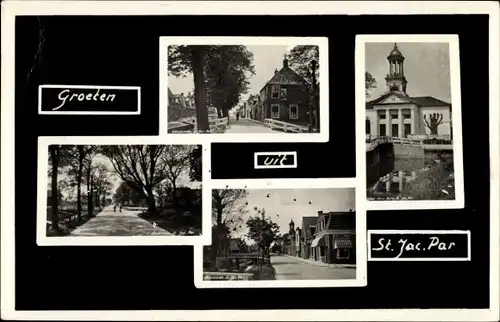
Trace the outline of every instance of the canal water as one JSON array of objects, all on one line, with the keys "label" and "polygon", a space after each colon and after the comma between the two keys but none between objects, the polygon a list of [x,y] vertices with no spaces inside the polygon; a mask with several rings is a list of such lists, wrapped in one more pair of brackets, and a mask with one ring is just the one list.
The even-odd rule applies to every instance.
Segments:
[{"label": "canal water", "polygon": [[367,182],[368,196],[377,199],[396,198],[401,197],[401,193],[406,185],[417,179],[421,175],[425,174],[426,171],[429,171],[430,167],[437,163],[435,155],[427,155],[424,157],[393,157],[381,158],[378,164],[367,168]]}]

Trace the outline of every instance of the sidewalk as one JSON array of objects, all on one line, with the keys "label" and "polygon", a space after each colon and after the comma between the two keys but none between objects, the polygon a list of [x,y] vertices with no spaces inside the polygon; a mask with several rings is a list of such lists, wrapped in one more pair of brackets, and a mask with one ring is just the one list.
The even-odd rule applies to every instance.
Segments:
[{"label": "sidewalk", "polygon": [[153,224],[139,217],[138,218],[139,211],[126,210],[124,209],[120,213],[118,209],[114,212],[112,206],[107,207],[95,217],[85,223],[71,232],[69,236],[163,236],[172,235],[172,234]]},{"label": "sidewalk", "polygon": [[280,254],[282,255],[299,261],[316,266],[321,267],[341,268],[356,268],[356,264],[329,264],[317,261],[289,255],[285,254]]}]

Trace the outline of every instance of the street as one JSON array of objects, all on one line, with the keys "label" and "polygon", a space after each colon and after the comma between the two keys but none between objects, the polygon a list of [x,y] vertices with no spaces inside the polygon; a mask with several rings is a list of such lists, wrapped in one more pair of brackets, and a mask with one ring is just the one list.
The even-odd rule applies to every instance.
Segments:
[{"label": "street", "polygon": [[128,211],[123,208],[121,213],[117,207],[116,212],[113,211],[113,206],[108,206],[95,217],[91,219],[70,233],[70,236],[160,236],[171,235],[170,233],[162,229],[139,217],[138,218],[139,211]]},{"label": "street", "polygon": [[276,133],[276,132],[265,126],[256,122],[243,118],[236,120],[236,118],[230,116],[229,127],[223,133],[272,133],[270,132]]},{"label": "street", "polygon": [[356,269],[350,268],[338,268],[318,266],[301,261],[290,256],[271,256],[271,261],[272,265],[275,269],[277,280],[293,280],[316,279],[322,279],[326,280],[337,279],[356,279]]}]

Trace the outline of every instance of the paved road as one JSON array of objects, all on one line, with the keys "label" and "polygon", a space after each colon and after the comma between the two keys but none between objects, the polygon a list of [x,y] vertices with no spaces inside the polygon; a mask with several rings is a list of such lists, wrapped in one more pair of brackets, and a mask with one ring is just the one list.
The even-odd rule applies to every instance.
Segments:
[{"label": "paved road", "polygon": [[139,211],[129,211],[123,210],[114,212],[112,206],[107,207],[95,217],[91,219],[70,233],[70,236],[160,236],[171,235],[170,233],[162,229],[139,217],[138,218]]},{"label": "paved road", "polygon": [[265,126],[247,119],[241,117],[237,122],[236,118],[231,118],[229,122],[230,122],[230,127],[223,133],[276,133],[276,132]]},{"label": "paved road", "polygon": [[317,266],[286,256],[271,256],[271,262],[276,272],[276,280],[293,280],[316,279],[356,279],[356,269],[352,268],[338,268]]}]

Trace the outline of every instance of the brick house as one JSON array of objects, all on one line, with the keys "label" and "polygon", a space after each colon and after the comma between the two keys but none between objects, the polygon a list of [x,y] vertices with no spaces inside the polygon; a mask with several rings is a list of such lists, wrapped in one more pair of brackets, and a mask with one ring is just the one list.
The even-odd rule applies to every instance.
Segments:
[{"label": "brick house", "polygon": [[334,212],[324,213],[321,211],[318,212],[318,217],[314,239],[311,244],[312,259],[330,264],[334,263],[349,264],[356,264],[355,229],[355,212],[351,210],[348,212]]},{"label": "brick house", "polygon": [[314,235],[316,232],[316,228],[318,217],[307,216],[302,218],[301,239],[301,250],[300,254],[302,258],[307,259],[311,257],[311,244],[314,239]]},{"label": "brick house", "polygon": [[304,78],[299,75],[288,66],[288,60],[284,58],[282,70],[276,70],[274,75],[260,91],[260,98],[263,110],[264,118],[300,125],[307,126],[309,122],[310,96],[310,84]]}]

